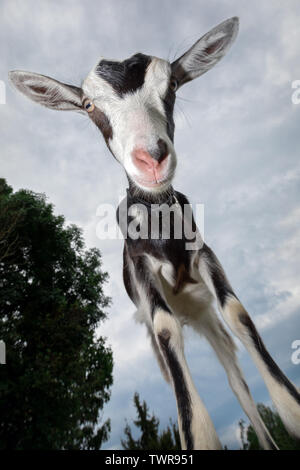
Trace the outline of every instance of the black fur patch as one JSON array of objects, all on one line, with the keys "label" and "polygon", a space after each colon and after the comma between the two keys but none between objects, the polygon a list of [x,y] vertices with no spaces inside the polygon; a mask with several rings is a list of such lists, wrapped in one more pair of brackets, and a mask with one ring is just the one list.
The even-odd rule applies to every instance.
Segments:
[{"label": "black fur patch", "polygon": [[137,305],[139,298],[138,292],[133,282],[130,274],[129,267],[130,258],[128,253],[128,249],[126,243],[124,244],[123,257],[123,280],[126,291],[131,300]]},{"label": "black fur patch", "polygon": [[300,395],[294,386],[288,379],[281,370],[270,355],[257,331],[255,326],[248,314],[242,313],[239,316],[240,322],[247,328],[249,332],[255,347],[274,379],[286,388],[290,394],[300,406]]},{"label": "black fur patch", "polygon": [[192,415],[191,400],[189,392],[186,385],[181,366],[173,350],[170,348],[169,343],[170,336],[164,331],[158,335],[159,342],[173,378],[176,397],[177,399],[178,409],[181,419],[183,432],[185,439],[187,450],[193,450],[194,446],[193,436],[191,430]]},{"label": "black fur patch", "polygon": [[139,299],[139,295],[135,285],[132,281],[128,267],[128,262],[132,261],[134,265],[135,274],[142,285],[149,298],[150,305],[152,318],[153,318],[156,309],[159,308],[163,309],[167,313],[172,314],[167,304],[162,296],[154,285],[152,280],[151,275],[144,256],[137,256],[133,258],[129,255],[128,246],[126,242],[124,246],[123,259],[123,281],[127,292],[132,301],[138,306]]},{"label": "black fur patch", "polygon": [[95,107],[93,111],[89,113],[89,115],[90,119],[94,122],[99,129],[101,131],[107,145],[109,148],[109,142],[112,138],[113,136],[113,132],[112,127],[108,118],[105,113],[102,112],[99,108]]},{"label": "black fur patch", "polygon": [[155,312],[157,308],[161,308],[166,312],[170,314],[171,314],[171,310],[169,308],[161,295],[158,290],[154,287],[152,283],[148,286],[150,298],[151,298],[151,314],[153,319]]},{"label": "black fur patch", "polygon": [[171,64],[172,72],[172,74],[177,81],[179,86],[181,86],[192,79],[188,73],[182,66],[180,62],[183,56],[180,57],[180,58],[175,61]]},{"label": "black fur patch", "polygon": [[166,95],[163,100],[165,115],[166,115],[167,127],[167,133],[171,141],[173,142],[174,138],[175,125],[173,116],[175,100],[176,96],[174,91],[169,87],[167,91]]},{"label": "black fur patch", "polygon": [[152,158],[158,161],[159,163],[163,161],[164,159],[168,154],[168,147],[166,143],[163,139],[159,138],[157,142],[157,146],[150,150],[152,151],[148,152],[151,154]]},{"label": "black fur patch", "polygon": [[225,303],[227,297],[230,295],[236,298],[236,296],[233,291],[216,256],[212,250],[204,243],[201,253],[205,253],[207,264],[208,262],[209,269],[212,279],[216,294],[221,305],[223,307]]},{"label": "black fur patch", "polygon": [[121,97],[128,93],[135,91],[143,85],[147,68],[151,61],[151,57],[140,53],[138,53],[127,59],[121,62],[115,61],[102,60],[96,68],[96,73],[102,78],[108,82],[118,94]]}]

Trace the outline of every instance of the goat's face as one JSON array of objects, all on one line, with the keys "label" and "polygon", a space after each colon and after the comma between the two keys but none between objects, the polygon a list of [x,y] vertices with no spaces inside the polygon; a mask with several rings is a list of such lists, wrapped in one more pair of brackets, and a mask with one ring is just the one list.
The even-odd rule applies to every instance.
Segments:
[{"label": "goat's face", "polygon": [[201,38],[184,54],[172,64],[162,59],[138,53],[123,61],[118,61],[101,59],[84,80],[81,88],[65,84],[48,77],[35,73],[19,71],[10,72],[10,79],[19,90],[33,100],[51,109],[64,110],[72,110],[87,113],[101,131],[108,147],[114,156],[123,166],[131,183],[144,192],[161,193],[168,189],[175,172],[176,156],[173,143],[174,131],[173,113],[176,90],[185,83],[201,75],[210,69],[225,55],[236,36],[238,29],[238,19],[234,17],[221,23]]},{"label": "goat's face", "polygon": [[176,156],[173,144],[174,129],[173,112],[177,82],[173,76],[171,66],[167,61],[141,54],[136,54],[123,61],[110,61],[103,59],[95,66],[84,81],[82,86],[83,94],[83,104],[88,107],[89,115],[102,132],[110,150],[115,157],[123,166],[130,180],[143,191],[162,191],[170,185],[176,166]]}]

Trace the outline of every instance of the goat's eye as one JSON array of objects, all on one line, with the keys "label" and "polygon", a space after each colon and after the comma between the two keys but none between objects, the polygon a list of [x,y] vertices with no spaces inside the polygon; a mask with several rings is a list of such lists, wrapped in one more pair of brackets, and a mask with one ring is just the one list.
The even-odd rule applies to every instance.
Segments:
[{"label": "goat's eye", "polygon": [[178,87],[178,83],[176,79],[171,79],[170,84],[169,86],[171,90],[175,92],[176,91]]},{"label": "goat's eye", "polygon": [[93,102],[91,101],[92,100],[86,99],[83,104],[84,109],[88,112],[92,112],[93,111],[95,107]]}]

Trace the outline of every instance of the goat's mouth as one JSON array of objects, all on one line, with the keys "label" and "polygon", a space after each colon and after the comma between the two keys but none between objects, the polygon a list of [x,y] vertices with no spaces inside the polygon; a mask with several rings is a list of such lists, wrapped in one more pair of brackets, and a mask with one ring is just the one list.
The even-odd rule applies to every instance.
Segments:
[{"label": "goat's mouth", "polygon": [[146,187],[158,187],[170,181],[170,179],[168,178],[164,178],[156,179],[156,178],[151,180],[149,179],[145,179],[137,177],[136,180],[137,183]]},{"label": "goat's mouth", "polygon": [[173,178],[173,173],[167,175],[158,177],[158,175],[147,175],[147,177],[143,176],[135,176],[134,180],[137,185],[138,186],[142,189],[149,191],[153,190],[158,191],[163,191],[169,187]]}]

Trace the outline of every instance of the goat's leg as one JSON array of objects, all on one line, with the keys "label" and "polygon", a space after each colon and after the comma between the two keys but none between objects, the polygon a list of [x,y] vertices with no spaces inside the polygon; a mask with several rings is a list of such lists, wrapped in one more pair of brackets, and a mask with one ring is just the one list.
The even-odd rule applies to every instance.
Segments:
[{"label": "goat's leg", "polygon": [[212,250],[205,245],[200,251],[199,266],[200,275],[217,300],[219,307],[224,319],[232,330],[245,346],[251,356],[262,376],[280,416],[288,431],[293,435],[300,438],[300,395],[295,386],[291,383],[271,357],[256,329],[256,328],[249,315],[234,293],[228,281],[221,265]]},{"label": "goat's leg", "polygon": [[231,387],[246,414],[250,420],[257,435],[261,445],[265,449],[278,449],[259,414],[256,406],[239,365],[236,353],[236,347],[232,338],[227,332],[216,314],[215,309],[212,307],[200,315],[202,316],[191,325],[202,334],[203,333],[214,350],[220,362],[223,366],[225,370]]},{"label": "goat's leg", "polygon": [[204,405],[197,392],[185,359],[181,326],[156,288],[152,286],[148,286],[147,298],[149,299],[149,306],[152,319],[153,334],[162,356],[175,393],[177,405],[179,431],[181,440],[182,448],[190,450],[195,449],[201,450],[210,449],[221,449],[221,445],[216,433],[214,426]]}]

